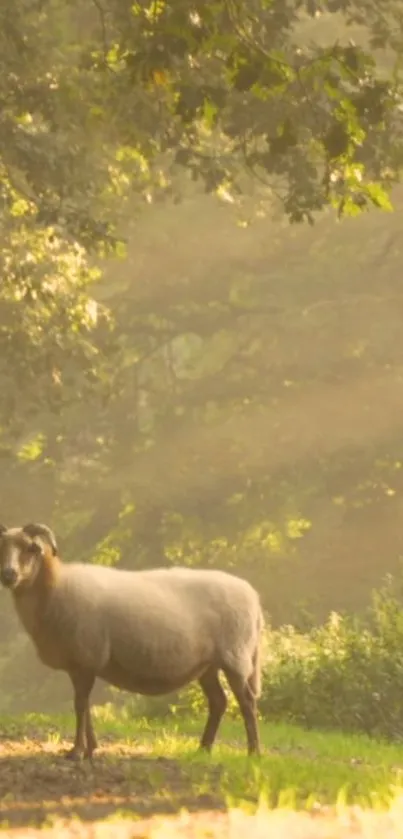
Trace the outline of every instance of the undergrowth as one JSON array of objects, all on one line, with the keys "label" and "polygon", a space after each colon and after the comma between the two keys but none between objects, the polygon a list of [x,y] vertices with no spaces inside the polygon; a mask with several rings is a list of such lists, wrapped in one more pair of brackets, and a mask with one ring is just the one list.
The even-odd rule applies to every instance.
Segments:
[{"label": "undergrowth", "polygon": [[268,718],[292,721],[310,728],[331,728],[351,732],[362,732],[395,740],[401,739],[403,730],[403,613],[396,582],[389,578],[383,589],[373,594],[370,608],[362,618],[331,614],[326,624],[301,635],[291,627],[284,627],[279,631],[270,633],[265,668],[263,695],[260,704],[261,713]]}]

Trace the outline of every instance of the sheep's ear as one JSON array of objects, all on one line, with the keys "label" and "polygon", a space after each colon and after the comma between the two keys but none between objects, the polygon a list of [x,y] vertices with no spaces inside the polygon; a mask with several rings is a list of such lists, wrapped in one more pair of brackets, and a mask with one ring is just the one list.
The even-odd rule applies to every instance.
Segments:
[{"label": "sheep's ear", "polygon": [[0,536],[5,533],[8,529],[6,525],[0,524]]},{"label": "sheep's ear", "polygon": [[22,528],[23,532],[33,539],[37,536],[44,538],[48,543],[52,549],[53,554],[57,556],[57,545],[55,537],[53,533],[50,528],[43,524],[29,523]]}]

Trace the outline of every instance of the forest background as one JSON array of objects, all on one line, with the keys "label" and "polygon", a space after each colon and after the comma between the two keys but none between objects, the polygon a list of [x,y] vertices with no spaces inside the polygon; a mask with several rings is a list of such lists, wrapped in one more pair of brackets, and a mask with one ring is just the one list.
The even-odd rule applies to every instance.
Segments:
[{"label": "forest background", "polygon": [[[403,193],[399,180],[403,156],[401,61],[403,50],[403,14],[400,2],[363,0],[215,2],[129,3],[124,0],[20,0],[0,10],[0,268],[0,398],[1,519],[9,524],[43,520],[54,529],[64,558],[139,568],[176,563],[227,568],[248,578],[259,590],[274,628],[289,622],[301,629],[323,622],[332,610],[361,613],[387,572],[398,573],[403,545],[403,444],[401,432],[403,404],[403,314],[401,217]],[[41,668],[17,621],[5,592],[0,613],[0,708],[55,709],[70,700],[68,681]]]}]

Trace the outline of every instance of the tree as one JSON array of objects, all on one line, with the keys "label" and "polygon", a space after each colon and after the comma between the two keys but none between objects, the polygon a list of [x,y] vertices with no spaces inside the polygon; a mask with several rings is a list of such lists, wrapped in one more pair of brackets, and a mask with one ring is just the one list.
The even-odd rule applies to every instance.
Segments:
[{"label": "tree", "polygon": [[[144,198],[178,191],[178,165],[207,188],[228,196],[253,190],[258,201],[280,202],[291,220],[313,219],[313,214],[331,202],[342,212],[355,212],[370,204],[388,207],[387,189],[398,177],[401,163],[401,10],[396,0],[380,4],[367,0],[319,4],[298,0],[284,5],[281,0],[226,0],[208,5],[187,0],[129,3],[125,0],[94,0],[91,6],[80,0],[29,3],[19,0],[12,12],[6,6],[1,13],[2,77],[0,92],[3,104],[0,155],[5,209],[12,201],[20,214],[28,212],[39,226],[54,226],[89,248],[100,242],[116,246],[115,222],[128,188]],[[322,43],[307,42],[304,27],[310,17],[314,22],[312,32],[314,39],[321,17],[334,20],[343,37]],[[348,27],[360,26],[361,44],[348,41]]]},{"label": "tree", "polygon": [[[403,38],[401,5],[393,0],[381,4],[367,0],[319,3],[299,0],[285,4],[280,0],[224,0],[210,5],[189,0],[128,3],[124,0],[100,0],[96,3],[105,39],[96,59],[98,66],[116,77],[116,96],[127,145],[161,161],[171,182],[178,163],[209,189],[239,195],[253,186],[259,200],[278,199],[291,221],[310,220],[330,202],[341,212],[357,212],[369,205],[388,207],[387,189],[398,179],[402,161],[402,123],[400,58]],[[305,43],[300,31],[307,19],[323,16],[334,19],[342,39],[331,38],[322,45],[315,42],[316,27],[312,27],[313,41]],[[361,46],[347,39],[351,25],[360,27]],[[122,114],[122,95],[128,105]],[[139,120],[133,115],[138,105]],[[385,50],[377,61],[379,49]]]},{"label": "tree", "polygon": [[[182,291],[128,309],[126,299],[112,298],[113,315],[90,299],[91,251],[103,254],[120,245],[115,220],[137,207],[136,196],[148,199],[180,190],[184,171],[204,181],[206,189],[226,192],[255,188],[257,199],[272,202],[275,193],[291,220],[309,219],[329,202],[350,213],[370,202],[387,207],[386,189],[398,178],[401,158],[399,54],[402,16],[397,2],[328,3],[321,11],[341,28],[339,43],[307,44],[300,29],[308,20],[321,21],[315,4],[268,2],[171,3],[128,3],[124,0],[97,0],[90,6],[81,0],[30,3],[20,0],[12,13],[6,7],[1,11],[3,130],[0,146],[2,181],[3,277],[0,302],[3,306],[2,353],[3,414],[0,420],[5,454],[28,440],[40,461],[70,475],[80,458],[89,467],[89,483],[126,464],[128,435],[134,436],[134,454],[149,465],[157,422],[179,429],[182,422],[206,425],[210,410],[219,412],[261,398],[261,376],[248,361],[251,341],[233,334],[235,325],[270,310],[263,290],[229,276],[184,296]],[[202,390],[197,382],[186,386],[178,385],[178,360],[189,346],[190,335],[198,336],[204,358],[211,340],[213,357],[227,354],[225,391],[221,365]],[[149,497],[143,517],[145,523],[164,519],[160,498]],[[360,46],[347,43],[348,26],[359,23],[366,37]],[[113,522],[121,511],[121,498],[105,493]],[[387,50],[388,76],[371,53],[380,45]],[[80,480],[81,494],[75,489],[78,508],[89,487]],[[187,469],[195,469],[201,454],[189,454]],[[83,420],[83,399],[91,406]],[[198,366],[197,351],[190,363]],[[124,432],[116,435],[117,421]]]}]

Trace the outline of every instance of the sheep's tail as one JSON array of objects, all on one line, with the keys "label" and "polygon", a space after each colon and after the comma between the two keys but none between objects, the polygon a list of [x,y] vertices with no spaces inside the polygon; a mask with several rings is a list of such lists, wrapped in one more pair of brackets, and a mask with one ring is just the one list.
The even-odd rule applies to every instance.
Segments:
[{"label": "sheep's tail", "polygon": [[248,681],[248,683],[256,700],[261,696],[262,682],[262,635],[264,627],[264,618],[262,609],[259,606],[259,611],[257,625],[257,632],[256,645],[252,657],[252,661],[253,669]]}]

